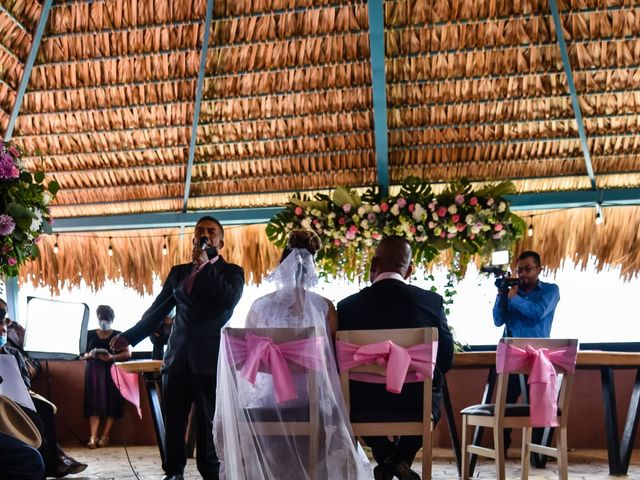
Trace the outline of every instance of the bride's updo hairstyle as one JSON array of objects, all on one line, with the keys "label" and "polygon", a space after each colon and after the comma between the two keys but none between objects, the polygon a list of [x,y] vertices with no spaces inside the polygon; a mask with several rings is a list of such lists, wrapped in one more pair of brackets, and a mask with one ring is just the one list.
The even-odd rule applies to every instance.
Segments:
[{"label": "bride's updo hairstyle", "polygon": [[306,249],[313,257],[323,244],[317,234],[311,231],[301,230],[294,230],[289,233],[286,245],[282,253],[280,261],[281,262],[295,249]]}]

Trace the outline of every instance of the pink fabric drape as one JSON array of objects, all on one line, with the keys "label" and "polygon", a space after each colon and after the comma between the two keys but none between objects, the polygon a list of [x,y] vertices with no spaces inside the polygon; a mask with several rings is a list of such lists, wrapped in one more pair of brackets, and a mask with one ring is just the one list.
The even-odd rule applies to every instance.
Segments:
[{"label": "pink fabric drape", "polygon": [[557,413],[557,401],[558,395],[555,365],[568,372],[574,373],[578,348],[574,346],[550,350],[546,348],[537,349],[528,345],[523,349],[501,342],[497,346],[496,369],[497,373],[510,373],[516,371],[528,370],[530,391],[530,412],[531,426],[537,427],[558,426]]},{"label": "pink fabric drape", "polygon": [[354,372],[350,374],[350,379],[371,383],[385,383],[387,391],[397,394],[401,392],[404,383],[413,383],[422,381],[426,378],[433,378],[438,342],[426,343],[404,348],[388,340],[381,342],[362,346],[340,341],[336,342],[338,365],[341,371],[350,369],[357,366],[375,364],[386,365],[386,377],[367,372]]},{"label": "pink fabric drape", "polygon": [[324,363],[323,353],[325,338],[321,337],[310,338],[276,344],[269,338],[247,333],[244,339],[228,335],[226,336],[231,357],[230,361],[236,365],[244,362],[240,373],[251,385],[255,384],[256,376],[261,365],[271,372],[275,389],[276,402],[280,403],[298,398],[290,370],[287,361],[308,369],[319,371]]},{"label": "pink fabric drape", "polygon": [[123,397],[124,398],[136,407],[139,417],[142,418],[142,415],[140,403],[140,397],[138,379],[138,373],[130,373],[126,372],[118,366],[112,363],[110,370],[111,378]]}]

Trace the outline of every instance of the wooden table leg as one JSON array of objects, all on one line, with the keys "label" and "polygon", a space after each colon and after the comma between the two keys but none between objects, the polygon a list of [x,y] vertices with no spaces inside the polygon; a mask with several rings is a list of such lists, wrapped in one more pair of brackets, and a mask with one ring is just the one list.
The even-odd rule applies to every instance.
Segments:
[{"label": "wooden table leg", "polygon": [[607,442],[609,469],[611,475],[617,475],[621,472],[620,463],[620,451],[617,421],[617,410],[613,368],[609,367],[601,367],[601,378],[604,407]]},{"label": "wooden table leg", "polygon": [[446,376],[443,376],[443,402],[448,426],[451,443],[454,453],[458,475],[461,476],[461,450],[459,437],[455,421],[455,417],[446,380]]},{"label": "wooden table leg", "polygon": [[620,461],[620,474],[627,475],[637,429],[640,417],[640,367],[637,372],[633,388],[626,420],[621,442]]},{"label": "wooden table leg", "polygon": [[161,459],[164,463],[166,450],[165,447],[165,428],[164,419],[161,406],[161,380],[158,379],[158,375],[154,373],[144,373],[143,377],[147,393],[155,432]]}]

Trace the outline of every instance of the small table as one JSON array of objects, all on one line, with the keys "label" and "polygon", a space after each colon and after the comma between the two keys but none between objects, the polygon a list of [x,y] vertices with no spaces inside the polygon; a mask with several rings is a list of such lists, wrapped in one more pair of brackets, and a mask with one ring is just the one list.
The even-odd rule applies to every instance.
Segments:
[{"label": "small table", "polygon": [[162,461],[164,462],[166,449],[165,442],[165,428],[160,399],[161,399],[161,382],[157,374],[161,372],[162,364],[162,360],[134,360],[125,362],[118,362],[115,364],[127,373],[138,373],[142,375],[146,389],[159,450]]},{"label": "small table", "polygon": [[[577,369],[599,369],[601,373],[601,382],[603,395],[609,466],[610,475],[627,475],[640,415],[640,353],[630,352],[615,352],[584,350],[578,351],[576,365]],[[496,351],[455,353],[452,369],[470,369],[487,368],[489,372],[482,400],[483,404],[491,403],[496,378],[495,365]],[[622,437],[618,434],[614,369],[636,369],[637,371]],[[448,389],[445,381],[443,394],[445,410],[459,473],[460,471],[461,453],[458,435]],[[479,445],[482,435],[482,427],[476,427],[472,444]],[[543,438],[544,443],[549,444],[551,440],[548,430]],[[471,476],[475,465],[475,456],[472,456],[470,471]]]}]

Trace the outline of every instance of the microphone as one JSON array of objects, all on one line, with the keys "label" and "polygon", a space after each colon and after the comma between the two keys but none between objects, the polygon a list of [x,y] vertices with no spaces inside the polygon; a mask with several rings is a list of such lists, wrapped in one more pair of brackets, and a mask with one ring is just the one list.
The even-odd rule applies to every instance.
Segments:
[{"label": "microphone", "polygon": [[201,236],[198,242],[199,247],[203,250],[207,250],[206,249],[208,245],[208,237],[206,236]]}]

